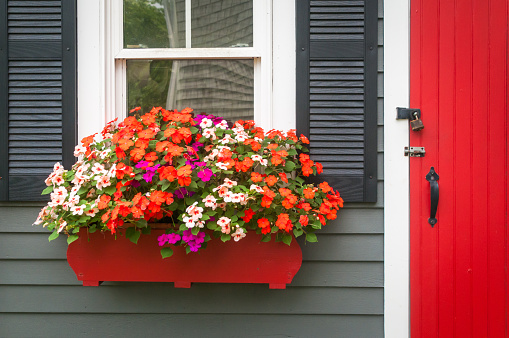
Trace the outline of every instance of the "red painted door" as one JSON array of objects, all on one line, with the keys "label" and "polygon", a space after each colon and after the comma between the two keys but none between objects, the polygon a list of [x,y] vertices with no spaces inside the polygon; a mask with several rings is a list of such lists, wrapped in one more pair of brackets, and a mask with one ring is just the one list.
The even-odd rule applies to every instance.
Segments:
[{"label": "red painted door", "polygon": [[[411,269],[411,337],[508,337],[508,208],[508,18],[509,0],[411,0],[411,56],[410,107],[422,109],[423,131],[410,132],[410,146],[424,146],[426,153],[424,158],[410,157]],[[430,183],[424,178],[433,166],[439,176],[439,199],[436,225],[432,227],[428,222],[430,215]]]}]

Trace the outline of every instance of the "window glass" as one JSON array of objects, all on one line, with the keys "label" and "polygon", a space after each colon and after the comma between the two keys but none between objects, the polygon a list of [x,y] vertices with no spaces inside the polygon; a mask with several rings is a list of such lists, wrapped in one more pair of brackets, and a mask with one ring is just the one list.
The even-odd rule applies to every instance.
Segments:
[{"label": "window glass", "polygon": [[185,48],[185,0],[124,0],[124,48]]},{"label": "window glass", "polygon": [[192,47],[198,47],[202,48],[211,47],[253,47],[253,0],[233,0],[229,1],[207,0],[193,0],[191,13],[192,21],[191,27]]},{"label": "window glass", "polygon": [[[186,8],[186,0],[124,0],[124,48],[188,48],[253,47],[253,0],[191,0],[191,5]],[[190,31],[186,31],[186,12],[190,12],[191,21],[187,27],[191,27]],[[190,44],[186,46],[186,34]]]},{"label": "window glass", "polygon": [[187,107],[193,108],[195,113],[205,113],[223,117],[233,122],[239,119],[254,119],[254,60],[220,60],[212,59],[210,60],[127,60],[127,89],[128,111],[140,105],[143,112],[147,112],[154,106],[160,106],[167,109],[176,109],[180,110]]}]

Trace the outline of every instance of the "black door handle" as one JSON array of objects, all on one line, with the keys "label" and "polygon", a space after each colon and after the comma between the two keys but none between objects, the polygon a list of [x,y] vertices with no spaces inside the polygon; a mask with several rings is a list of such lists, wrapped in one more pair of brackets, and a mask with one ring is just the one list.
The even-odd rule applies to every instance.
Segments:
[{"label": "black door handle", "polygon": [[436,215],[439,198],[439,188],[438,184],[439,176],[435,171],[433,166],[430,170],[426,176],[426,180],[430,182],[430,196],[431,200],[430,207],[431,205],[430,212],[430,217],[428,220],[429,224],[433,227],[437,222]]}]

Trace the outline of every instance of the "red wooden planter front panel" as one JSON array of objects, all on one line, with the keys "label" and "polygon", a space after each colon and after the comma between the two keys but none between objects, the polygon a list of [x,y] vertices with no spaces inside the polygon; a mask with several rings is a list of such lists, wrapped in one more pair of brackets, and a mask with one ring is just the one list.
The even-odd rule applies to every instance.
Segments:
[{"label": "red wooden planter front panel", "polygon": [[224,243],[219,239],[209,240],[207,248],[199,253],[185,253],[184,247],[175,247],[173,256],[165,259],[161,258],[157,237],[164,233],[164,230],[152,230],[150,235],[141,235],[137,245],[120,235],[115,236],[98,232],[87,234],[86,230],[81,230],[79,239],[69,245],[67,253],[68,262],[83,285],[96,286],[103,281],[171,282],[175,282],[175,287],[190,287],[190,282],[219,283],[268,283],[270,288],[284,288],[290,283],[302,264],[302,252],[300,246],[294,240],[291,246],[278,242],[260,242],[261,236],[251,233],[238,242],[232,240]]}]

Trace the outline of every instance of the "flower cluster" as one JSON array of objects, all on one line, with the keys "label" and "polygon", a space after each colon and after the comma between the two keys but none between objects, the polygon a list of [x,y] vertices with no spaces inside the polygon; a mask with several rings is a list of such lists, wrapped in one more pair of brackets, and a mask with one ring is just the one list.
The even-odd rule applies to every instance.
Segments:
[{"label": "flower cluster", "polygon": [[306,182],[305,177],[322,173],[323,167],[306,155],[309,140],[304,136],[297,137],[293,129],[285,133],[277,130],[264,131],[252,121],[238,121],[231,127],[224,119],[210,115],[193,115],[188,107],[181,112],[166,110],[158,107],[138,118],[131,116],[116,125],[116,120],[108,123],[102,132],[85,138],[75,149],[76,162],[70,170],[65,170],[58,162],[45,182],[48,187],[43,193],[50,194],[51,201],[41,211],[35,224],[41,224],[51,230],[50,241],[63,232],[67,234],[69,243],[77,239],[79,229],[86,226],[90,232],[98,230],[116,233],[119,228],[127,228],[124,234],[136,243],[141,233],[149,231],[151,223],[169,223],[167,232],[158,239],[163,257],[172,256],[170,245],[183,245],[189,253],[204,248],[213,235],[224,241],[238,241],[248,235],[248,229],[264,235],[263,240],[268,241],[274,236],[275,240],[290,244],[293,238],[305,234],[307,241],[316,241],[315,231],[337,216],[337,212],[343,204],[342,197],[325,182],[317,186]]}]

